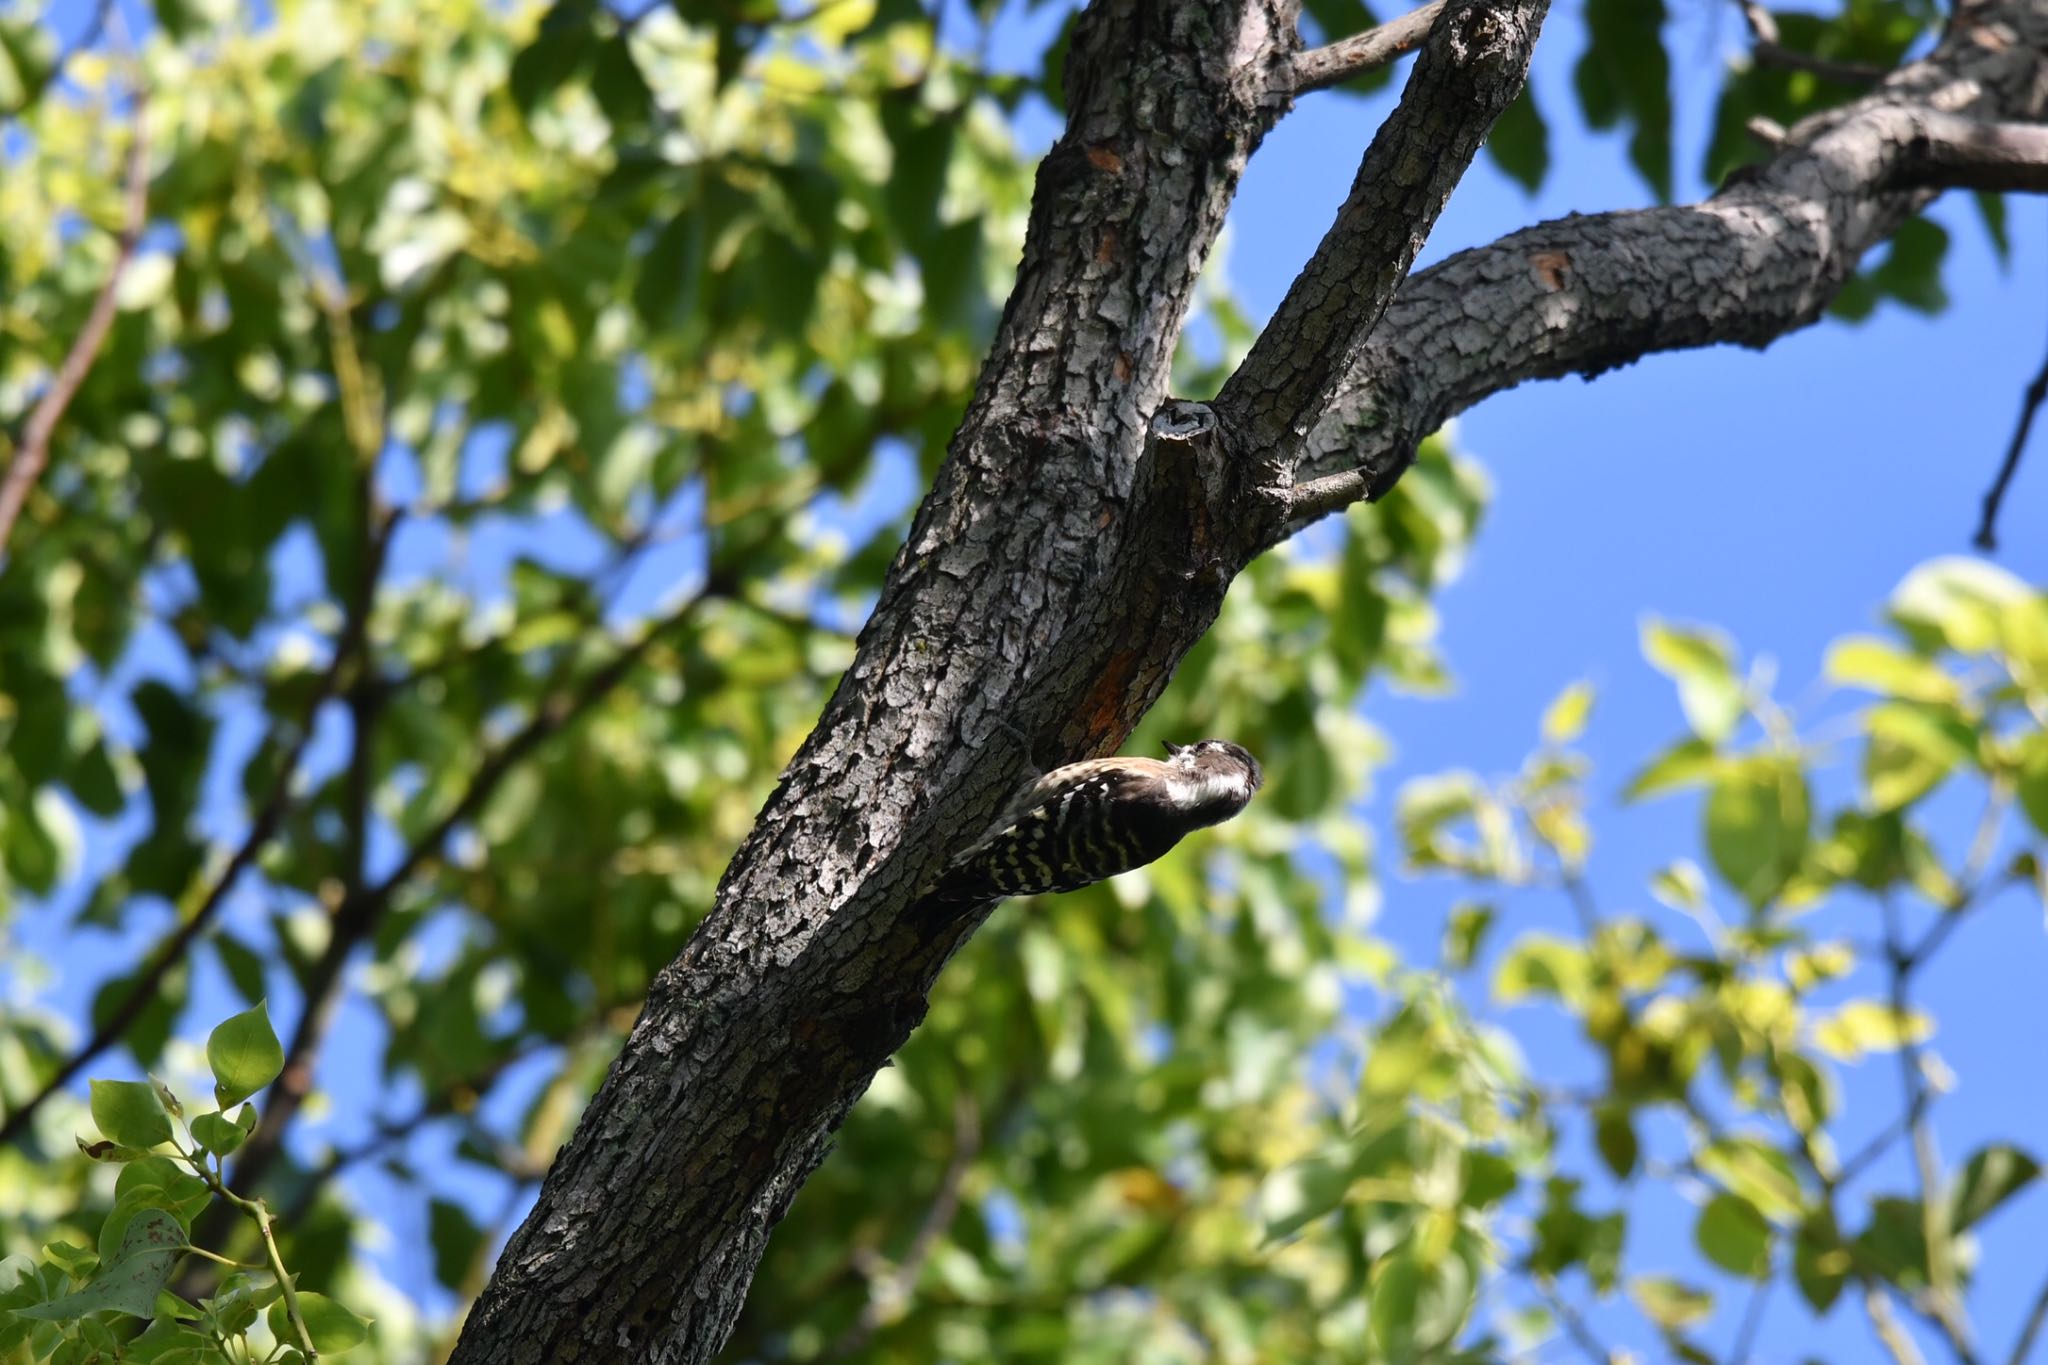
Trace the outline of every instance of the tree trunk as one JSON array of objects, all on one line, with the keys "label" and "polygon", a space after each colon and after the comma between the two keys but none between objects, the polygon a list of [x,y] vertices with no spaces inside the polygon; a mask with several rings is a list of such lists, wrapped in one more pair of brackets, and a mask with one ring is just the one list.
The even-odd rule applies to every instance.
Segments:
[{"label": "tree trunk", "polygon": [[1914,109],[2024,120],[2041,112],[2048,0],[1967,6],[1938,50],[1858,103],[1801,126],[1763,172],[1703,205],[1570,220],[1529,230],[1402,282],[1420,244],[1491,123],[1519,91],[1547,0],[1462,0],[1443,7],[1397,111],[1374,139],[1339,218],[1265,333],[1213,406],[1167,399],[1169,366],[1196,280],[1250,153],[1304,85],[1328,83],[1339,48],[1299,55],[1295,0],[1096,0],[1075,30],[1066,78],[1071,122],[1040,168],[1024,259],[977,392],[860,640],[855,661],[727,871],[709,916],[652,989],[642,1017],[464,1327],[454,1362],[708,1361],[729,1333],[769,1233],[875,1073],[923,1016],[929,984],[978,920],[931,931],[898,919],[918,888],[1023,778],[1030,759],[1001,723],[1021,728],[1046,760],[1111,752],[1159,695],[1245,563],[1302,524],[1392,483],[1420,438],[1453,412],[1521,379],[1606,368],[1660,348],[1766,339],[1815,319],[1866,248],[1897,227],[1931,191],[1888,188],[1954,159],[1915,154]]}]

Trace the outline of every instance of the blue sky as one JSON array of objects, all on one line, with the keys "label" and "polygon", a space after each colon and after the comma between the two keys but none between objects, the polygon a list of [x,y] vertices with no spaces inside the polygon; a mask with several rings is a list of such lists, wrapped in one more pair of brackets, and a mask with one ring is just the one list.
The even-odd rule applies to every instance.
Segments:
[{"label": "blue sky", "polygon": [[[1862,326],[1826,322],[1757,353],[1730,348],[1653,358],[1592,381],[1529,385],[1489,401],[1458,422],[1458,445],[1483,459],[1497,491],[1465,575],[1440,596],[1444,644],[1461,686],[1452,699],[1422,701],[1375,690],[1362,704],[1397,754],[1362,813],[1388,848],[1393,795],[1402,779],[1455,766],[1506,774],[1529,752],[1544,705],[1569,681],[1590,677],[1602,693],[1585,744],[1598,765],[1594,789],[1610,798],[1633,765],[1677,736],[1683,725],[1669,685],[1639,660],[1636,629],[1646,612],[1726,627],[1746,652],[1777,660],[1781,698],[1829,714],[1849,704],[1814,685],[1829,640],[1874,625],[1881,601],[1910,567],[1936,554],[1967,553],[1979,500],[2010,431],[2020,392],[2048,346],[2042,204],[2012,203],[2013,260],[2001,266],[1967,200],[1952,196],[1934,214],[1951,232],[1948,311],[1930,319],[1888,304]],[[1921,982],[1921,998],[1942,1020],[1936,1047],[1962,1079],[1937,1112],[1949,1161],[1994,1136],[2048,1148],[2048,1071],[2031,1039],[2042,1023],[2036,984],[2048,978],[2040,908],[2013,897],[1981,911]],[[1366,143],[1394,96],[1311,95],[1264,143],[1244,181],[1219,265],[1256,318],[1270,312],[1328,224]],[[1539,47],[1533,80],[1551,131],[1552,175],[1534,200],[1482,160],[1456,194],[1424,253],[1423,264],[1548,216],[1644,205],[1649,194],[1626,165],[1621,140],[1580,126],[1568,82],[1583,36],[1579,5],[1561,2]],[[1699,803],[1683,797],[1638,808],[1597,802],[1593,884],[1605,910],[1654,912],[1642,886],[1652,869],[1699,850]],[[1742,38],[1733,6],[1683,4],[1672,28],[1681,198],[1705,192],[1695,176],[1722,61]],[[2048,1203],[2036,1192],[1990,1223],[1974,1307],[1987,1344],[2001,1358],[2045,1268],[2035,1246]],[[1789,1289],[1771,1300],[1758,1358],[1877,1359],[1877,1347],[1856,1305],[1846,1299],[1817,1327]],[[1632,1199],[1634,1268],[1695,1274],[1690,1205],[1668,1190]],[[1420,959],[1432,955],[1457,886],[1400,879],[1388,858],[1382,930]],[[2037,533],[2048,506],[2048,470],[2024,467],[2007,503],[2001,564],[2033,583],[2048,579],[2048,546]],[[390,1268],[403,1280],[424,1282],[424,1213],[416,1199],[367,1171],[354,1187],[366,1202],[395,1210]],[[1859,1071],[1845,1090],[1850,1131],[1870,1131],[1897,1114],[1896,1073],[1884,1060]],[[1542,1071],[1583,1065],[1569,1032],[1536,1011],[1504,1016]],[[377,1086],[373,1047],[332,1049],[322,1079],[345,1104]],[[1062,11],[1054,6],[998,30],[995,52],[1031,61]],[[32,930],[28,944],[67,961],[60,1002],[80,999],[110,949],[96,939],[91,964]],[[1591,1315],[1610,1345],[1649,1346],[1633,1314],[1613,1309]],[[1516,901],[1510,926],[1566,927],[1565,906]],[[1945,838],[1959,843],[1975,810],[1939,805]],[[1902,1156],[1883,1168],[1870,1188],[1909,1188]],[[1020,127],[1041,148],[1056,128],[1038,109]],[[429,1139],[409,1155],[460,1180]],[[488,1186],[463,1186],[478,1214],[499,1213]],[[74,31],[82,5],[57,4],[59,32]],[[914,490],[878,487],[870,514]],[[1726,1310],[1706,1339],[1726,1342],[1736,1313]],[[122,938],[139,946],[162,927]],[[200,996],[227,994],[202,978]]]},{"label": "blue sky", "polygon": [[[1968,198],[1950,195],[1933,214],[1950,232],[1948,311],[1931,319],[1888,304],[1861,326],[1828,321],[1757,352],[1728,347],[1651,358],[1596,379],[1531,384],[1489,400],[1458,421],[1457,445],[1483,459],[1496,490],[1466,574],[1437,598],[1458,694],[1447,700],[1408,700],[1377,689],[1362,706],[1397,752],[1365,814],[1387,843],[1393,795],[1403,778],[1460,766],[1505,775],[1532,747],[1541,710],[1565,683],[1590,677],[1601,690],[1585,746],[1596,762],[1592,882],[1604,909],[1656,914],[1644,880],[1674,855],[1700,856],[1700,802],[1688,796],[1624,809],[1613,798],[1630,770],[1684,729],[1671,687],[1638,656],[1637,627],[1646,613],[1723,626],[1750,656],[1777,660],[1780,698],[1811,714],[1839,714],[1854,699],[1828,695],[1816,680],[1829,641],[1878,626],[1882,601],[1911,567],[1935,555],[1968,553],[1978,508],[2048,339],[2041,203],[2011,201],[2012,261],[2000,264]],[[2040,906],[2012,896],[1981,911],[1917,985],[1920,1001],[1941,1020],[1935,1048],[1962,1078],[1936,1112],[1946,1161],[2000,1135],[2039,1149],[2048,1125],[2039,987],[2048,972]],[[1311,96],[1256,154],[1230,220],[1228,276],[1258,317],[1271,311],[1341,203],[1358,156],[1394,97]],[[1537,99],[1551,129],[1552,174],[1533,201],[1482,158],[1451,200],[1421,264],[1544,218],[1645,205],[1650,194],[1627,166],[1622,139],[1581,125],[1568,82],[1584,38],[1579,5],[1554,8],[1532,71]],[[1724,53],[1738,52],[1742,29],[1734,6],[1681,5],[1671,27],[1681,199],[1706,193],[1697,174]],[[2048,1205],[2037,1192],[1988,1225],[1973,1306],[1987,1350],[2002,1359],[2048,1265],[2037,1249]],[[1877,1360],[1882,1354],[1851,1295],[1816,1325],[1794,1292],[1781,1288],[1768,1304],[1757,1359]],[[1637,1269],[1692,1273],[1692,1208],[1666,1190],[1634,1201],[1629,1248]],[[2048,471],[2023,466],[2005,506],[2000,564],[2034,584],[2048,576],[2048,549],[2038,532],[2048,505]],[[1417,955],[1432,951],[1456,888],[1389,877],[1381,929]],[[1887,1057],[1856,1071],[1844,1093],[1847,1130],[1868,1133],[1898,1113],[1897,1073]],[[1577,1055],[1565,1030],[1527,1009],[1504,1016],[1542,1071]],[[1652,1347],[1626,1313],[1591,1315],[1610,1346]],[[1935,807],[1945,847],[1963,842],[1976,809],[1955,801]],[[1566,928],[1565,906],[1517,901],[1512,923]],[[1912,1189],[1902,1149],[1866,1188]],[[1837,917],[1841,933],[1877,937],[1853,906]],[[1708,1342],[1730,1342],[1736,1316],[1725,1303]]]}]

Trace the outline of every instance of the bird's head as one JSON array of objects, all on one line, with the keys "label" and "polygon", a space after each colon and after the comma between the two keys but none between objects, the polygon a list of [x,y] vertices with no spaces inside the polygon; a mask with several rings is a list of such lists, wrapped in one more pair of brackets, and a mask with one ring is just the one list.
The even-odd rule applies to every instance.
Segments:
[{"label": "bird's head", "polygon": [[1169,765],[1184,774],[1182,805],[1215,810],[1217,820],[1226,819],[1240,811],[1262,784],[1263,776],[1259,763],[1245,748],[1226,740],[1208,739],[1189,745],[1166,744]]}]

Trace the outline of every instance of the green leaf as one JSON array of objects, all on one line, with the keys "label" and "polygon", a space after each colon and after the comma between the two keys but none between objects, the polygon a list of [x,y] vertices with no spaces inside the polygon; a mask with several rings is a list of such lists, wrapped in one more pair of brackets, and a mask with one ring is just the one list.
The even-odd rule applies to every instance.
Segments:
[{"label": "green leaf", "polygon": [[147,1149],[172,1140],[171,1122],[153,1083],[94,1079],[90,1083],[90,1109],[96,1125],[107,1138],[125,1147]]},{"label": "green leaf", "polygon": [[1999,193],[1977,192],[1971,196],[2001,267],[2010,267],[2010,240],[2007,225],[2007,207],[2005,197]]},{"label": "green leaf", "polygon": [[1599,1111],[1595,1127],[1596,1146],[1609,1171],[1618,1179],[1626,1180],[1634,1174],[1639,1157],[1639,1142],[1633,1125],[1631,1112],[1626,1107],[1610,1106]]},{"label": "green leaf", "polygon": [[[367,1340],[369,1321],[358,1316],[342,1305],[318,1293],[299,1291],[296,1296],[300,1315],[304,1321],[316,1352],[323,1356],[345,1352]],[[296,1329],[291,1322],[286,1302],[281,1298],[270,1305],[266,1317],[271,1332],[281,1342],[296,1344],[299,1340]]]},{"label": "green leaf", "polygon": [[96,1252],[60,1240],[44,1245],[43,1254],[52,1262],[63,1267],[68,1274],[74,1277],[88,1276],[100,1263]]},{"label": "green leaf", "polygon": [[1596,698],[1596,690],[1589,681],[1581,680],[1566,687],[1551,703],[1544,713],[1541,724],[1542,737],[1547,744],[1566,745],[1580,739]]},{"label": "green leaf", "polygon": [[514,100],[523,112],[531,114],[537,105],[584,70],[596,56],[599,41],[590,19],[595,0],[558,0],[546,13],[535,38],[513,61],[508,84]]},{"label": "green leaf", "polygon": [[1304,0],[1304,8],[1315,25],[1319,42],[1327,43],[1359,33],[1373,25],[1373,16],[1370,10],[1358,0]]},{"label": "green leaf", "polygon": [[1737,674],[1733,645],[1719,632],[1701,628],[1685,628],[1648,617],[1640,628],[1642,653],[1652,665],[1677,682],[1681,706],[1696,735],[1710,744],[1722,743],[1732,734],[1743,715],[1745,706],[1741,681]]},{"label": "green leaf", "polygon": [[266,1003],[260,1001],[250,1009],[232,1016],[216,1027],[208,1038],[207,1057],[215,1079],[215,1100],[223,1111],[269,1085],[282,1072],[284,1053],[268,1019]]},{"label": "green leaf", "polygon": [[1672,196],[1671,106],[1669,94],[1669,63],[1660,32],[1666,16],[1663,0],[1588,0],[1585,11],[1588,43],[1573,75],[1587,123],[1597,129],[1608,129],[1626,121],[1633,129],[1628,148],[1630,160],[1661,201]]},{"label": "green leaf", "polygon": [[1501,1004],[1513,1004],[1534,996],[1551,996],[1574,1004],[1584,999],[1591,983],[1591,970],[1584,945],[1549,934],[1529,933],[1517,940],[1503,957],[1493,980],[1493,995]]},{"label": "green leaf", "polygon": [[1890,240],[1883,261],[1868,274],[1879,295],[1893,298],[1910,309],[1927,314],[1942,312],[1949,300],[1940,275],[1949,241],[1947,230],[1930,220],[1919,216],[1904,223]]},{"label": "green leaf", "polygon": [[174,1215],[160,1209],[144,1209],[128,1221],[117,1252],[83,1289],[53,1301],[13,1310],[20,1317],[50,1321],[74,1321],[94,1312],[115,1311],[145,1318],[153,1314],[158,1294],[164,1289],[188,1240]]},{"label": "green leaf", "polygon": [[1823,666],[1826,677],[1838,685],[1858,687],[1887,696],[1909,700],[1939,703],[1955,701],[1960,695],[1959,684],[1934,661],[1896,648],[1888,642],[1874,637],[1858,636],[1841,639],[1830,647]]},{"label": "green leaf", "polygon": [[2037,832],[2048,835],[2048,734],[2037,733],[2028,737],[2022,752],[2016,787],[2016,794],[2023,811]]},{"label": "green leaf", "polygon": [[1858,1268],[1866,1267],[1909,1292],[1917,1292],[1928,1284],[1928,1261],[1924,1211],[1917,1201],[1895,1197],[1880,1197],[1873,1200],[1871,1222],[1855,1240]]},{"label": "green leaf", "polygon": [[1758,757],[1725,768],[1710,793],[1705,812],[1707,849],[1717,871],[1753,906],[1761,907],[1775,896],[1798,869],[1809,838],[1810,806],[1804,772],[1796,760]]},{"label": "green leaf", "polygon": [[665,327],[693,317],[697,311],[702,288],[710,232],[715,225],[711,221],[712,208],[707,202],[686,204],[658,233],[642,259],[632,299],[640,317],[651,327]]},{"label": "green leaf", "polygon": [[[219,1113],[197,1115],[189,1122],[193,1138],[208,1151],[220,1156],[230,1155],[239,1148],[248,1136],[249,1129]],[[245,1112],[252,1112],[245,1105]]]},{"label": "green leaf", "polygon": [[1660,902],[1682,911],[1697,911],[1708,903],[1709,894],[1705,875],[1696,863],[1688,859],[1679,859],[1653,875],[1650,885],[1651,892]]},{"label": "green leaf", "polygon": [[1854,1061],[1869,1053],[1896,1051],[1908,1042],[1923,1043],[1933,1035],[1933,1021],[1917,1010],[1900,1017],[1889,1004],[1872,1000],[1853,1000],[1820,1018],[1813,1026],[1814,1045],[1840,1061]]},{"label": "green leaf", "polygon": [[1863,777],[1867,804],[1876,811],[1898,810],[1916,801],[1937,787],[1956,766],[1971,759],[1977,750],[1978,733],[1971,721],[1950,705],[1900,701],[1873,707],[1865,716],[1871,738],[1866,748]]},{"label": "green leaf", "polygon": [[1724,1192],[1714,1196],[1701,1212],[1695,1228],[1695,1242],[1709,1261],[1732,1274],[1761,1281],[1769,1272],[1772,1235],[1770,1225],[1752,1204],[1736,1195]]},{"label": "green leaf", "polygon": [[1976,1151],[1966,1163],[1951,1198],[1950,1229],[1958,1234],[1981,1221],[2003,1203],[2039,1177],[2042,1168],[2031,1156],[2018,1148],[2005,1144],[1993,1144]]},{"label": "green leaf", "polygon": [[458,1289],[464,1284],[484,1239],[483,1233],[462,1207],[449,1201],[436,1198],[429,1201],[429,1240],[433,1249],[436,1280],[449,1289]]},{"label": "green leaf", "polygon": [[236,991],[248,1003],[253,1005],[264,999],[266,992],[265,971],[262,956],[228,932],[214,934],[209,941]]},{"label": "green leaf", "polygon": [[1662,1276],[1644,1276],[1631,1279],[1628,1285],[1629,1294],[1646,1317],[1666,1332],[1678,1331],[1706,1320],[1712,1313],[1713,1298],[1710,1292],[1690,1287],[1673,1278]]},{"label": "green leaf", "polygon": [[1333,1149],[1288,1166],[1268,1177],[1261,1188],[1259,1204],[1267,1242],[1286,1238],[1335,1209],[1343,1201],[1353,1181],[1354,1156],[1349,1150]]},{"label": "green leaf", "polygon": [[1853,1257],[1843,1245],[1832,1212],[1824,1205],[1815,1210],[1800,1227],[1794,1243],[1794,1277],[1801,1294],[1817,1313],[1826,1313],[1840,1294],[1853,1267]]},{"label": "green leaf", "polygon": [[1695,736],[1676,744],[1651,761],[1631,777],[1623,792],[1624,801],[1633,801],[1709,783],[1717,773],[1722,761],[1713,744]]},{"label": "green leaf", "polygon": [[1985,652],[1996,647],[2001,638],[2001,617],[2008,606],[2029,600],[2034,595],[2026,583],[2002,568],[1976,558],[1944,557],[1925,562],[1908,573],[1888,601],[1889,615],[1921,649],[1930,651],[1943,646],[1961,653]]},{"label": "green leaf", "polygon": [[1442,953],[1445,969],[1458,972],[1470,966],[1481,953],[1488,932],[1495,921],[1497,912],[1490,905],[1466,904],[1455,907],[1446,925]]},{"label": "green leaf", "polygon": [[90,1160],[110,1164],[123,1164],[144,1159],[151,1154],[147,1149],[126,1146],[109,1141],[88,1142],[81,1136],[75,1139],[79,1151]]},{"label": "green leaf", "polygon": [[1805,1202],[1799,1181],[1788,1155],[1758,1138],[1737,1136],[1718,1140],[1701,1151],[1696,1158],[1703,1173],[1715,1179],[1765,1217],[1777,1221],[1790,1221],[1801,1213]]}]

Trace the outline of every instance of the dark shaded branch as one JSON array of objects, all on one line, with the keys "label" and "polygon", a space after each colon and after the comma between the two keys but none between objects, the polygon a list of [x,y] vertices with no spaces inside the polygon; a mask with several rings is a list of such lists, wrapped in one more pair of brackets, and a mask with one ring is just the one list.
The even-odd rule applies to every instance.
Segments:
[{"label": "dark shaded branch", "polygon": [[1560,1322],[1575,1345],[1595,1365],[1612,1365],[1616,1358],[1596,1337],[1583,1317],[1546,1276],[1532,1273],[1530,1280],[1536,1291]]},{"label": "dark shaded branch", "polygon": [[1901,1115],[1872,1137],[1850,1157],[1842,1161],[1830,1183],[1838,1187],[1848,1185],[1872,1165],[1901,1138],[1911,1131],[1932,1108],[1932,1090],[1922,1086]]},{"label": "dark shaded branch", "polygon": [[96,295],[84,323],[26,423],[18,450],[0,481],[0,553],[4,553],[14,525],[31,490],[48,460],[50,443],[56,427],[86,379],[116,316],[118,287],[132,259],[147,218],[148,163],[147,92],[139,89],[134,96],[134,118],[126,171],[124,220],[107,278]]},{"label": "dark shaded branch", "polygon": [[1775,19],[1766,7],[1756,0],[1737,0],[1753,39],[1752,56],[1759,65],[1808,72],[1839,84],[1867,86],[1882,81],[1891,69],[1872,64],[1832,59],[1787,48],[1781,42]]},{"label": "dark shaded branch", "polygon": [[1888,182],[1891,189],[1960,188],[1988,192],[2048,192],[2048,126],[2031,123],[1988,121],[1924,110],[1917,113],[1915,134],[1898,155]]},{"label": "dark shaded branch", "polygon": [[1445,6],[1394,112],[1375,134],[1336,220],[1239,367],[1225,383],[1215,403],[1246,447],[1267,461],[1297,449],[1385,311],[1433,224],[1494,122],[1520,92],[1548,0],[1464,0]]},{"label": "dark shaded branch", "polygon": [[1297,95],[1335,85],[1389,64],[1424,44],[1447,0],[1431,0],[1413,11],[1359,34],[1295,54],[1287,72],[1287,94]]},{"label": "dark shaded branch", "polygon": [[235,885],[271,841],[293,804],[292,787],[322,707],[335,696],[343,673],[351,667],[362,668],[369,607],[398,518],[385,519],[362,560],[362,583],[328,663],[296,724],[296,731],[280,762],[267,799],[257,810],[244,837],[192,913],[163,944],[89,1039],[61,1065],[44,1087],[0,1123],[0,1143],[17,1138],[44,1103],[123,1036],[159,994],[165,976],[185,959],[194,943],[206,931]]},{"label": "dark shaded branch", "polygon": [[2048,401],[2048,356],[2044,356],[2041,365],[2023,392],[2020,414],[1995,479],[1983,498],[1980,520],[1973,542],[1976,547],[1988,553],[1998,549],[1996,526],[2005,496],[2016,473],[2031,432],[2032,425],[2044,401]]},{"label": "dark shaded branch", "polygon": [[2034,1344],[2048,1318],[2048,1282],[2044,1282],[2036,1296],[2008,1359],[2008,1365],[2025,1365],[2031,1355]]}]

